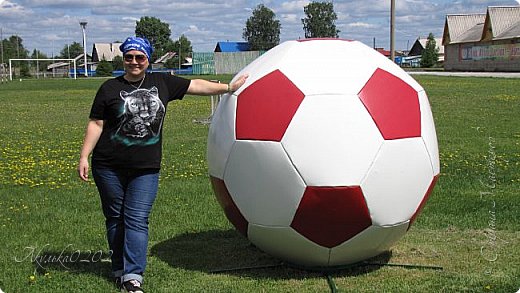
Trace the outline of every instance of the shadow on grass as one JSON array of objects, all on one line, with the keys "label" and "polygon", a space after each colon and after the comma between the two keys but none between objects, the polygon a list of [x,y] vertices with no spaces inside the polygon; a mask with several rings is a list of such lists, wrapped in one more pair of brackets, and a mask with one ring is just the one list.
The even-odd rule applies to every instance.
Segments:
[{"label": "shadow on grass", "polygon": [[[370,264],[356,264],[348,266],[331,268],[307,268],[287,264],[263,252],[250,243],[247,239],[234,230],[214,230],[196,233],[186,233],[154,245],[151,249],[151,255],[167,263],[172,267],[208,273],[224,274],[256,278],[283,279],[301,279],[326,275],[343,276],[345,277],[363,275],[377,270],[389,261],[391,257],[391,252],[386,252],[369,260]],[[373,265],[374,262],[381,265]]]},{"label": "shadow on grass", "polygon": [[88,274],[100,277],[112,282],[110,275],[111,271],[110,256],[106,251],[81,251],[77,250],[75,251],[40,251],[37,256],[31,259],[37,273],[43,275],[49,271],[64,271],[76,274]]}]

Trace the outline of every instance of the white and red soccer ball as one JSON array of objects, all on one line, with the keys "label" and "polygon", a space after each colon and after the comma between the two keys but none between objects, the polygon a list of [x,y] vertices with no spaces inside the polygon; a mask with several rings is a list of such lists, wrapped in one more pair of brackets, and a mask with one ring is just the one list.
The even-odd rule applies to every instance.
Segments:
[{"label": "white and red soccer ball", "polygon": [[306,266],[333,266],[351,264],[382,253],[404,235],[418,214],[432,190],[440,171],[437,141],[433,118],[426,93],[420,85],[399,67],[379,53],[360,42],[335,39],[311,39],[285,42],[268,51],[237,74],[248,73],[249,77],[245,85],[233,94],[223,97],[213,118],[208,139],[208,161],[210,178],[217,198],[230,222],[255,245],[266,252],[289,262]]}]

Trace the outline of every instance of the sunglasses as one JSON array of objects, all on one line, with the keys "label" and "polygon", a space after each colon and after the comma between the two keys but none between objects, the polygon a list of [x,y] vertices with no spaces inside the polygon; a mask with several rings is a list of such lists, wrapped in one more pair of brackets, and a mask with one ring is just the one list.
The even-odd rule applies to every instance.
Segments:
[{"label": "sunglasses", "polygon": [[124,61],[128,62],[132,62],[135,59],[136,62],[139,63],[144,63],[147,59],[146,55],[140,54],[136,55],[130,54],[125,54],[124,57]]}]

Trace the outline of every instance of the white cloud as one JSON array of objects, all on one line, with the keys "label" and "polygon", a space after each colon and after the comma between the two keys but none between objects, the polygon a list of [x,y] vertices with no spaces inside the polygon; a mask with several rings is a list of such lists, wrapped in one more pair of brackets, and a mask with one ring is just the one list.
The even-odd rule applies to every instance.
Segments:
[{"label": "white cloud", "polygon": [[355,23],[350,23],[347,25],[348,27],[357,28],[363,28],[368,29],[366,28],[371,28],[376,27],[372,24],[371,24],[363,22],[353,22]]},{"label": "white cloud", "polygon": [[296,1],[290,1],[284,2],[279,6],[273,9],[277,13],[299,13],[303,14],[303,8],[311,2],[307,0],[298,0]]}]

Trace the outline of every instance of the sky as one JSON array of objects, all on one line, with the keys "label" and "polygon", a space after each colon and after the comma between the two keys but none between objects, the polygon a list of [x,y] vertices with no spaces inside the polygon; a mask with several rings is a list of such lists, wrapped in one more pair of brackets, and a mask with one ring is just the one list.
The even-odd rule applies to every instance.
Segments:
[{"label": "sky", "polygon": [[[305,17],[303,8],[311,1],[305,0],[266,0],[262,1],[246,0],[141,0],[137,1],[123,0],[0,0],[0,36],[4,39],[16,34],[22,38],[24,47],[31,52],[36,49],[52,57],[58,55],[65,46],[74,42],[83,43],[83,36],[79,21],[86,21],[87,51],[91,53],[93,43],[107,43],[124,40],[128,36],[134,35],[136,22],[143,16],[153,16],[169,24],[173,41],[183,34],[192,42],[193,52],[212,52],[218,41],[244,41],[242,34],[246,22],[258,4],[263,4],[274,12],[281,25],[280,42],[287,41],[305,37],[301,19]],[[441,39],[447,14],[485,13],[488,6],[503,6],[520,5],[520,0],[395,0],[396,6],[395,44],[396,50],[405,50],[410,48],[418,37],[427,37],[430,32]],[[340,38],[360,41],[370,46],[382,47],[390,49],[390,0],[332,0],[338,17],[336,23]]]}]

